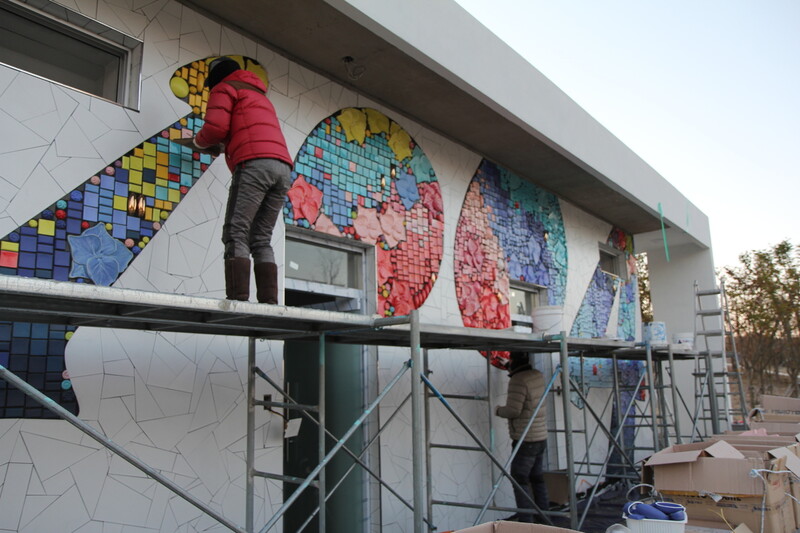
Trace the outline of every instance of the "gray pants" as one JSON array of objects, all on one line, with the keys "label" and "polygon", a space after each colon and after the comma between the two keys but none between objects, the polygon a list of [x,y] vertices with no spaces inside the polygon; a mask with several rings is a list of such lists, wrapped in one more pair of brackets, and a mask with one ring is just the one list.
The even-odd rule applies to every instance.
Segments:
[{"label": "gray pants", "polygon": [[282,161],[271,159],[253,159],[237,165],[232,177],[222,234],[222,240],[224,244],[224,257],[228,259],[236,257],[248,258],[251,254],[255,263],[275,263],[275,258],[271,243],[272,233],[278,217],[282,211],[285,196],[291,185],[291,167]]}]

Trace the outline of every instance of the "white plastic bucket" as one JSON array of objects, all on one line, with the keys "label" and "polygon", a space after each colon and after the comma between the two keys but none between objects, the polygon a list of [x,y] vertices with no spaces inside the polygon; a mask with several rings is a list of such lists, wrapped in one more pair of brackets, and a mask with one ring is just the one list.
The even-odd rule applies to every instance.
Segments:
[{"label": "white plastic bucket", "polygon": [[680,345],[684,348],[691,350],[693,349],[694,341],[694,332],[685,332],[681,333],[677,333],[673,335],[673,342]]},{"label": "white plastic bucket", "polygon": [[642,323],[642,333],[643,341],[653,344],[667,344],[666,324],[663,322]]},{"label": "white plastic bucket", "polygon": [[559,306],[542,306],[533,308],[532,313],[533,332],[545,335],[555,335],[560,333],[563,329],[564,316],[563,307]]}]

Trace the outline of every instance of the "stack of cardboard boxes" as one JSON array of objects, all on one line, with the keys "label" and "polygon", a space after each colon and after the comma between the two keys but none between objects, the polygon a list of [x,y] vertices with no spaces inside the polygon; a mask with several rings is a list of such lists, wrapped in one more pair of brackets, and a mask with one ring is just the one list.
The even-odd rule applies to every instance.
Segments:
[{"label": "stack of cardboard boxes", "polygon": [[800,399],[762,396],[760,406],[751,413],[751,430],[744,432],[729,432],[702,442],[671,446],[651,456],[645,463],[644,482],[653,485],[664,498],[685,505],[690,524],[729,531],[744,523],[753,533],[791,533],[800,528],[800,426]]}]

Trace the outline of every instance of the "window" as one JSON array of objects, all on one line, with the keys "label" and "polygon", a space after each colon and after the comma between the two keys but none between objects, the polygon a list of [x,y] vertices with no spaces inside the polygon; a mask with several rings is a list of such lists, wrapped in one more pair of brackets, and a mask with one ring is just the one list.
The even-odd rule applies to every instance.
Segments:
[{"label": "window", "polygon": [[339,239],[288,226],[285,250],[285,304],[289,306],[309,307],[346,312],[363,312],[368,308],[365,287],[374,287],[374,275],[366,269],[368,258],[375,259],[370,254],[371,247],[365,247],[348,239]]},{"label": "window", "polygon": [[623,253],[616,249],[608,245],[599,242],[599,257],[600,255],[599,265],[601,270],[606,273],[622,279],[627,279],[627,269],[626,267]]},{"label": "window", "polygon": [[534,308],[547,303],[546,288],[540,286],[517,281],[511,281],[509,289],[509,309],[512,321],[512,326],[532,327],[532,313]]},{"label": "window", "polygon": [[361,254],[352,251],[335,248],[293,239],[286,239],[286,253],[287,277],[329,285],[357,289],[362,289],[361,262]]},{"label": "window", "polygon": [[47,0],[0,0],[0,62],[9,66],[132,108],[138,108],[141,64],[142,60],[142,42],[71,10]]}]

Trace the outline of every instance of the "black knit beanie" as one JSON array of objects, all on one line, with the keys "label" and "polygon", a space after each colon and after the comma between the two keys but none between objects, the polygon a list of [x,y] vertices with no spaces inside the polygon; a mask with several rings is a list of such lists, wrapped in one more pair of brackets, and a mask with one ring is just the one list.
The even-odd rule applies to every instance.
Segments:
[{"label": "black knit beanie", "polygon": [[222,56],[212,61],[209,67],[209,72],[204,85],[211,89],[219,83],[226,77],[235,71],[240,70],[238,62],[226,56]]}]

